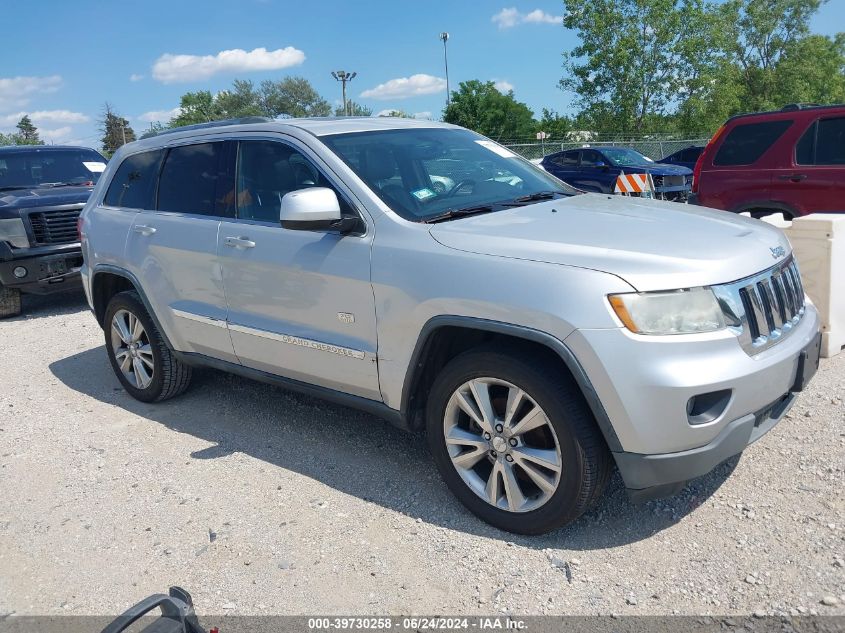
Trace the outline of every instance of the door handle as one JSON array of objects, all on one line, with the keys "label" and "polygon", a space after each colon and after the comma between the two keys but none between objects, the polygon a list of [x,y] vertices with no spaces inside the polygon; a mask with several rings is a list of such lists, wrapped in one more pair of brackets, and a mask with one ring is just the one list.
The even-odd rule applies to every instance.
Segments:
[{"label": "door handle", "polygon": [[248,248],[255,248],[255,242],[246,237],[225,237],[225,244],[230,247],[245,249]]},{"label": "door handle", "polygon": [[144,236],[149,236],[155,233],[157,229],[153,227],[145,225],[136,225],[133,227],[133,231],[140,234]]},{"label": "door handle", "polygon": [[793,182],[799,182],[805,180],[808,176],[805,174],[792,174],[788,175],[782,175],[777,177],[781,180],[787,180]]}]

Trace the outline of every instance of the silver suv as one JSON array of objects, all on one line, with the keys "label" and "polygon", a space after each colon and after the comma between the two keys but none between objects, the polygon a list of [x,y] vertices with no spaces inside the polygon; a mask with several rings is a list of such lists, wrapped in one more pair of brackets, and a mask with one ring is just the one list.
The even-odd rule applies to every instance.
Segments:
[{"label": "silver suv", "polygon": [[365,409],[411,431],[425,428],[433,458],[449,489],[476,515],[504,530],[539,534],[576,519],[600,496],[615,462],[634,501],[672,494],[761,437],[783,417],[818,366],[819,319],[805,295],[789,243],[780,231],[766,224],[726,213],[642,199],[578,192],[501,146],[470,131],[446,124],[389,118],[232,121],[182,128],[124,146],[111,160],[82,214],[83,280],[90,304],[104,332],[108,358],[121,384],[133,397],[149,403],[178,395],[189,386],[192,365],[214,367]]}]

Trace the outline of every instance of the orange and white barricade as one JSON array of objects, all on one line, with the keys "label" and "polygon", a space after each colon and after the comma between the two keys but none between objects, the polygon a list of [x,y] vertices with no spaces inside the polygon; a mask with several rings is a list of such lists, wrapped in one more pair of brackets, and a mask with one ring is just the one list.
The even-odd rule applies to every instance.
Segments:
[{"label": "orange and white barricade", "polygon": [[637,194],[643,197],[653,197],[654,187],[653,181],[650,174],[625,174],[623,173],[618,176],[615,184],[614,193],[625,195]]}]

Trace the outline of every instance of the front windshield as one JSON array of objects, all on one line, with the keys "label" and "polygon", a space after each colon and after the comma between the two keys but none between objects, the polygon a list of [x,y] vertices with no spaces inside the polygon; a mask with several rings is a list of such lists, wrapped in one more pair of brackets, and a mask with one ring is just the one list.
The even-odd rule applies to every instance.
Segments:
[{"label": "front windshield", "polygon": [[642,165],[654,162],[653,160],[634,150],[625,148],[603,148],[602,151],[614,166],[621,166]]},{"label": "front windshield", "polygon": [[105,168],[104,158],[92,149],[51,149],[34,147],[30,150],[0,151],[0,189],[31,188],[66,185],[93,185]]},{"label": "front windshield", "polygon": [[488,212],[559,196],[576,195],[577,191],[512,152],[473,132],[462,130],[435,128],[419,128],[372,131],[324,136],[321,140],[347,163],[388,206],[405,219],[416,221],[426,221],[449,213],[475,210]]}]

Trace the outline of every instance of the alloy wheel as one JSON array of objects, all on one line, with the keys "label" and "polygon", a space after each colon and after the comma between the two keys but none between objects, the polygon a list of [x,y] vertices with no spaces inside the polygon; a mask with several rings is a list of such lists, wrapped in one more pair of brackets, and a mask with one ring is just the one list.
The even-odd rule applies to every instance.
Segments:
[{"label": "alloy wheel", "polygon": [[139,318],[128,310],[120,309],[113,315],[111,326],[111,340],[114,357],[120,370],[128,382],[139,389],[146,389],[153,380],[154,372],[154,360],[153,353],[149,338]]},{"label": "alloy wheel", "polygon": [[498,509],[518,513],[535,510],[548,502],[559,486],[562,468],[561,451],[555,430],[545,412],[529,394],[514,384],[492,377],[480,377],[468,381],[455,390],[447,403],[443,423],[444,438],[451,461],[461,478],[476,495]]}]

